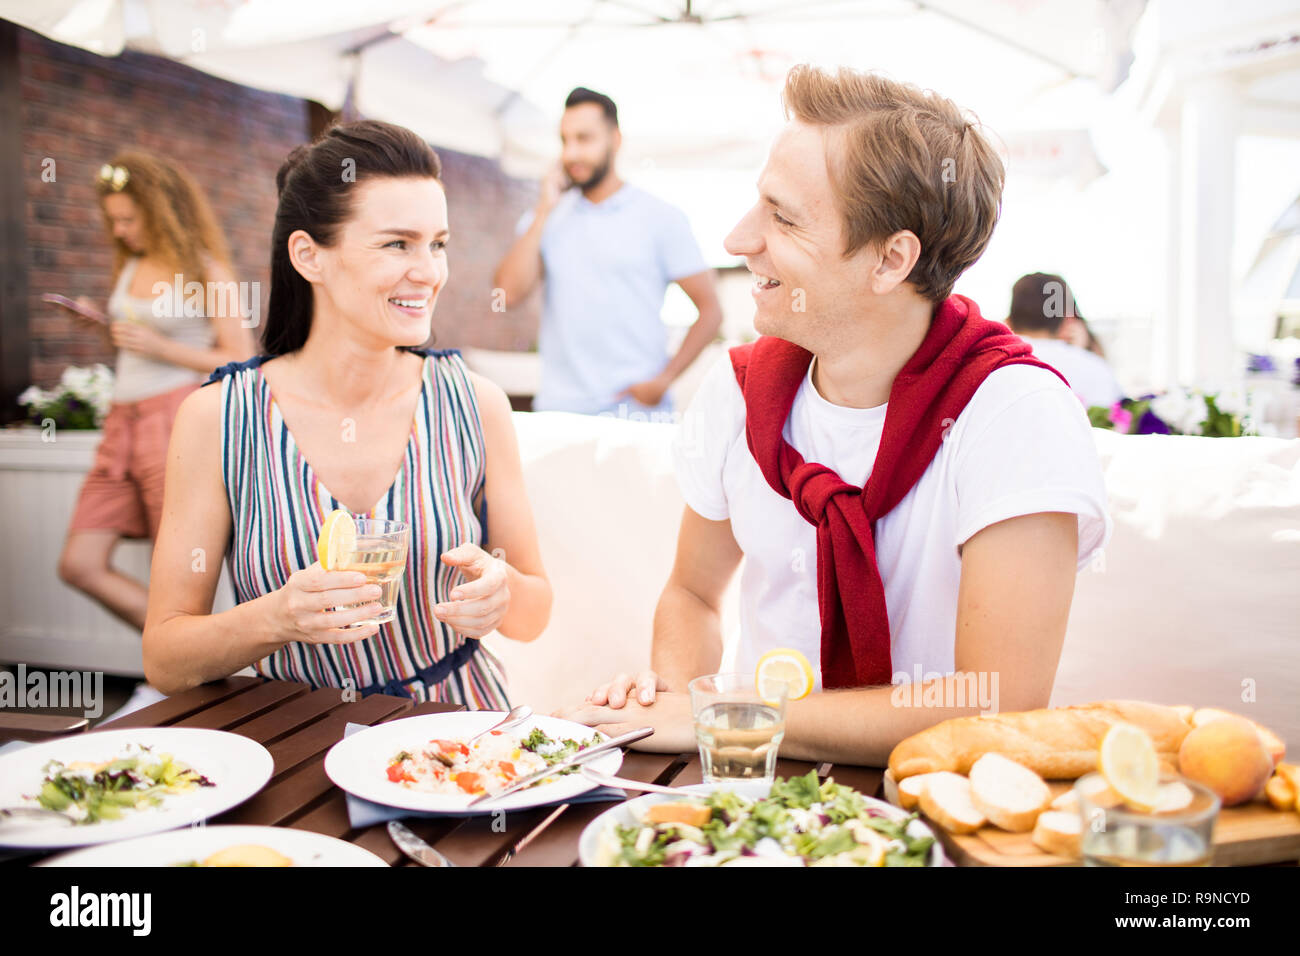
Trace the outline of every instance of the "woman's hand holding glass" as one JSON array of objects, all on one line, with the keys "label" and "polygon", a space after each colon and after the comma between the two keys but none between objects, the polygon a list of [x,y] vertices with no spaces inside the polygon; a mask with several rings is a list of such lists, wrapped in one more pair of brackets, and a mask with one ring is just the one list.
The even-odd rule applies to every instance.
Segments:
[{"label": "woman's hand holding glass", "polygon": [[317,562],[292,574],[284,586],[277,591],[279,630],[286,640],[325,644],[350,643],[373,636],[380,629],[378,624],[370,624],[352,629],[342,629],[347,625],[373,617],[381,608],[379,600],[381,589],[377,584],[368,584],[363,573],[352,571],[327,571]]}]

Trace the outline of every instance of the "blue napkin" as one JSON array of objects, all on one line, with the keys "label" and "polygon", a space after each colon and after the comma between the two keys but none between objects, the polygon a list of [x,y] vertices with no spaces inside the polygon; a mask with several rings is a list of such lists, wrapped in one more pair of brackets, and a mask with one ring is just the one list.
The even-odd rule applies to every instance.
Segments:
[{"label": "blue napkin", "polygon": [[[408,818],[432,818],[447,817],[460,818],[489,815],[501,809],[490,804],[483,808],[461,812],[431,812],[392,807],[376,803],[345,792],[349,819],[353,828],[362,828],[395,819]],[[601,786],[575,796],[553,801],[554,804],[562,803],[577,804],[626,800],[628,794],[623,790]],[[370,728],[365,724],[347,723],[345,730],[345,738],[357,732]]]}]

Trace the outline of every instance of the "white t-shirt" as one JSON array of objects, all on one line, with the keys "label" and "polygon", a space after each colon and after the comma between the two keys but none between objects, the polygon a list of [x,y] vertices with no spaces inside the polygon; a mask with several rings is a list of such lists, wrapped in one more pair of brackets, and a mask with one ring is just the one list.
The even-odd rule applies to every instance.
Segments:
[{"label": "white t-shirt", "polygon": [[[889,615],[894,683],[953,673],[961,546],[979,530],[1008,518],[1042,512],[1067,512],[1079,515],[1078,568],[1109,539],[1111,528],[1100,464],[1083,407],[1054,373],[1033,366],[1011,365],[988,375],[951,427],[931,464],[899,504],[876,523],[875,544]],[[745,406],[727,355],[709,371],[683,418],[674,442],[675,471],[686,504],[705,519],[728,520],[745,557],[742,568],[739,636],[725,641],[722,670],[750,673],[763,652],[778,647],[798,648],[811,662],[820,689],[820,621],[817,591],[816,528],[797,513],[794,504],[771,489],[747,447]],[[864,409],[841,407],[824,400],[812,384],[810,367],[784,427],[784,437],[806,460],[825,464],[850,484],[862,486],[869,477],[880,442],[887,405]]]},{"label": "white t-shirt", "polygon": [[1022,336],[1023,340],[1032,346],[1035,357],[1060,371],[1070,383],[1071,390],[1078,396],[1086,406],[1110,406],[1124,397],[1124,393],[1107,361],[1094,353],[1065,341],[1051,338]]}]

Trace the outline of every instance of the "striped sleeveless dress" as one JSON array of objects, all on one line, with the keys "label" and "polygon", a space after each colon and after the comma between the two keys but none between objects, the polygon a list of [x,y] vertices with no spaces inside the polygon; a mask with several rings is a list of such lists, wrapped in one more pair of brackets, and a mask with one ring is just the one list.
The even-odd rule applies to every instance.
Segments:
[{"label": "striped sleeveless dress", "polygon": [[[411,527],[409,555],[393,621],[381,624],[378,634],[353,644],[290,643],[252,665],[265,678],[355,689],[359,695],[375,692],[404,694],[418,701],[448,701],[474,709],[509,710],[504,670],[499,660],[477,640],[461,638],[430,612],[462,579],[459,570],[444,565],[439,555],[462,543],[483,545],[486,538],[485,458],[484,441],[473,386],[458,351],[408,350],[424,356],[421,392],[402,467],[376,508],[361,517],[404,521]],[[316,543],[324,517],[341,505],[318,479],[287,428],[260,367],[268,355],[218,368],[209,381],[220,381],[222,392],[222,470],[232,517],[232,536],[226,559],[237,602],[242,603],[282,588],[292,573],[316,562]]]}]

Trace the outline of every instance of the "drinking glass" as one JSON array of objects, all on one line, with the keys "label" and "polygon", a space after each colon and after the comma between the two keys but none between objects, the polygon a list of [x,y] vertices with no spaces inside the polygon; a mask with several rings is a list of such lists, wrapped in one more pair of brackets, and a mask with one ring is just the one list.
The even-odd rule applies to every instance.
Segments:
[{"label": "drinking glass", "polygon": [[772,781],[779,747],[784,735],[788,688],[782,682],[762,696],[759,692],[752,674],[715,674],[698,677],[688,683],[696,737],[700,752],[704,782],[714,782],[739,779]]},{"label": "drinking glass", "polygon": [[1202,784],[1177,775],[1162,775],[1161,784],[1179,781],[1192,791],[1192,803],[1178,811],[1144,813],[1125,806],[1107,806],[1098,800],[1096,791],[1089,797],[1089,783],[1100,774],[1092,773],[1080,779],[1075,786],[1082,818],[1082,849],[1084,865],[1093,866],[1209,866],[1213,851],[1213,832],[1221,802],[1218,796]]},{"label": "drinking glass", "polygon": [[391,621],[395,615],[395,607],[405,569],[409,543],[409,527],[406,523],[381,519],[355,519],[357,533],[353,550],[344,556],[338,570],[360,572],[365,576],[367,584],[377,584],[382,590],[378,600],[381,607],[377,614],[342,627],[350,629]]}]

